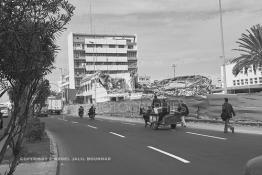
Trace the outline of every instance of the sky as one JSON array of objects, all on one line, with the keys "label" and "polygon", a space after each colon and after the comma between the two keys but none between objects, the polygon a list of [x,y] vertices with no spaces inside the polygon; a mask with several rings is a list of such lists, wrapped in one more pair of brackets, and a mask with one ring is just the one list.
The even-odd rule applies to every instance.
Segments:
[{"label": "sky", "polygon": [[[198,74],[210,77],[220,77],[220,67],[224,61],[219,57],[222,55],[221,46],[219,15],[219,0],[90,0],[70,0],[68,1],[76,7],[75,13],[66,29],[56,42],[60,47],[60,51],[57,55],[55,65],[57,68],[48,77],[53,88],[57,89],[57,82],[61,76],[61,69],[63,74],[68,73],[67,38],[69,32],[90,33],[90,1],[92,8],[92,26],[96,34],[137,34],[138,56],[138,75],[149,75],[154,80],[159,80],[172,77],[173,73],[172,64],[176,64],[176,75],[194,75]],[[225,55],[227,59],[232,59],[240,54],[232,50],[238,47],[236,42],[246,30],[255,25],[261,23],[262,9],[262,0],[221,0],[223,11],[223,23],[225,47]]]}]

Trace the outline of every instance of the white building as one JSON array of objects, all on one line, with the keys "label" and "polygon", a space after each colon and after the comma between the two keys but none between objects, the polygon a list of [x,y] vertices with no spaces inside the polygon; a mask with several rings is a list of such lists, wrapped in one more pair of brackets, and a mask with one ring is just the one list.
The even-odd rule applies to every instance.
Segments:
[{"label": "white building", "polygon": [[98,71],[110,74],[129,73],[137,74],[137,39],[136,35],[109,35],[97,34],[93,35],[89,34],[84,34],[70,33],[68,37],[68,47],[69,69],[69,85],[71,89],[80,89],[80,82],[83,76],[87,75],[91,75]]},{"label": "white building", "polygon": [[151,77],[149,76],[143,75],[145,76],[139,76],[138,79],[138,83],[142,85],[145,84],[146,84],[146,85],[151,83]]},{"label": "white building", "polygon": [[[233,75],[232,71],[235,64],[230,64],[226,65],[226,80],[228,91],[228,93],[236,93],[245,92],[245,93],[262,91],[262,67],[258,67],[256,71],[255,73],[252,66],[247,71],[247,73],[245,73],[244,69],[240,71],[240,73],[236,76]],[[223,80],[223,67],[221,67],[221,79]],[[223,81],[222,82],[222,86],[224,86],[223,83]]]}]

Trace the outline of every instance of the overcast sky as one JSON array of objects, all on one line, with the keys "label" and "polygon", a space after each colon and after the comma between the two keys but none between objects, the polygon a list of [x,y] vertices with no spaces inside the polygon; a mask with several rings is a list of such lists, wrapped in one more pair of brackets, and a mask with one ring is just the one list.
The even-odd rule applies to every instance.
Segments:
[{"label": "overcast sky", "polygon": [[[221,54],[221,48],[219,24],[219,11],[218,0],[92,0],[93,20],[93,25],[95,29],[95,33],[110,34],[137,34],[138,40],[138,71],[139,75],[149,75],[154,79],[162,79],[172,77],[173,74],[172,63],[177,65],[176,71],[177,75],[186,75],[199,74],[215,77],[220,75],[220,66],[223,61],[219,58]],[[245,30],[256,24],[261,23],[262,9],[262,0],[222,0],[223,11],[225,47],[226,57],[231,58],[239,54],[231,50],[237,47],[236,41]],[[60,37],[57,42],[61,50],[57,56],[55,65],[59,68],[63,68],[64,73],[68,72],[67,39],[68,32],[79,32],[90,33],[90,0],[68,0],[76,7],[75,14],[67,28],[68,28]],[[59,69],[55,69],[49,77],[51,82],[56,84],[61,74]]]}]

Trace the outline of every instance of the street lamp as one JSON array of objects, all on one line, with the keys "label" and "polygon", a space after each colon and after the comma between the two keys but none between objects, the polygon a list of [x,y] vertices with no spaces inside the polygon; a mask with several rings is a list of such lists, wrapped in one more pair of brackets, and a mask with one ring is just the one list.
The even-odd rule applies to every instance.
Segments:
[{"label": "street lamp", "polygon": [[[95,63],[96,59],[95,61],[95,54],[94,56],[95,52],[94,47],[95,47],[95,43],[91,41],[88,42],[94,45],[93,46],[92,49],[93,47],[93,58],[94,72],[94,76],[96,71]],[[94,92],[95,90],[94,95],[94,102],[96,105],[96,76],[95,78],[95,88]]]},{"label": "street lamp", "polygon": [[227,94],[227,90],[226,77],[226,61],[225,54],[224,43],[223,28],[223,22],[222,13],[222,9],[221,0],[219,0],[219,7],[220,19],[220,23],[221,39],[221,46],[222,50],[223,66],[223,81],[224,87],[223,85],[224,91],[224,93]]}]

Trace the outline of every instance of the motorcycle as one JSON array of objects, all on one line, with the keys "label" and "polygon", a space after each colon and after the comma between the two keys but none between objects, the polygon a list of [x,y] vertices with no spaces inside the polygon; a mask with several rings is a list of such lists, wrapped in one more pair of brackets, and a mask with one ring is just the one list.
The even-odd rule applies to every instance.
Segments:
[{"label": "motorcycle", "polygon": [[92,106],[89,110],[88,114],[90,119],[93,120],[94,120],[96,112],[95,114],[95,108]]},{"label": "motorcycle", "polygon": [[84,110],[82,106],[80,106],[78,113],[79,117],[82,118],[83,118],[84,112]]}]

